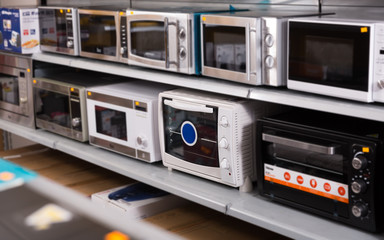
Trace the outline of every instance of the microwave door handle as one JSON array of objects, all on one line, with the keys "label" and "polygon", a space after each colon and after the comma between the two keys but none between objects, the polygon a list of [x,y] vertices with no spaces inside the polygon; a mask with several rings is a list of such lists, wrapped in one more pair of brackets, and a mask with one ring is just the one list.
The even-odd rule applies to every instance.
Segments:
[{"label": "microwave door handle", "polygon": [[188,111],[198,112],[209,113],[213,113],[213,108],[206,107],[205,105],[201,104],[190,104],[183,102],[172,101],[172,100],[165,99],[164,102],[165,105],[172,107],[176,109]]},{"label": "microwave door handle", "polygon": [[338,147],[334,146],[326,146],[300,141],[282,137],[263,133],[262,136],[262,140],[265,141],[283,145],[286,146],[297,148],[304,150],[307,150],[323,154],[331,155],[335,155]]},{"label": "microwave door handle", "polygon": [[[165,45],[166,43],[165,50],[165,68],[167,69],[169,68],[171,64],[176,65],[177,69],[179,69],[179,62],[177,61],[170,61],[169,58],[169,27],[170,25],[174,25],[176,28],[176,32],[179,32],[179,21],[173,22],[169,22],[169,20],[166,16],[166,18],[164,18],[164,31]],[[177,51],[179,51],[180,47],[180,42],[178,37],[176,38],[177,44],[176,42]],[[178,60],[178,57],[177,58]]]}]

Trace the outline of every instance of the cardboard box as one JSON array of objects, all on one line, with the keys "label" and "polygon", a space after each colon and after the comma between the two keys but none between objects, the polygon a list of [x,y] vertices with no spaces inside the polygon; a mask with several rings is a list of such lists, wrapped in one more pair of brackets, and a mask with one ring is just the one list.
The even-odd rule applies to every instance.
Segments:
[{"label": "cardboard box", "polygon": [[[122,189],[128,186],[132,186],[135,184],[141,184],[139,183],[134,183],[128,185],[122,186],[104,191],[98,193],[92,194],[91,198],[94,203],[105,208],[120,214],[122,218],[127,219],[142,219],[174,208],[178,207],[187,202],[187,201],[181,198],[171,194],[169,194],[159,197],[154,197],[142,200],[130,201],[126,201],[122,199],[114,200],[107,197],[112,193]],[[133,195],[134,198],[140,198],[141,196],[147,194],[139,191],[141,193],[133,192],[129,196]]]},{"label": "cardboard box", "polygon": [[19,53],[26,54],[31,54],[40,51],[39,40],[40,42],[40,35],[38,13],[38,8],[1,8],[1,25],[2,39],[0,49],[2,50]]}]

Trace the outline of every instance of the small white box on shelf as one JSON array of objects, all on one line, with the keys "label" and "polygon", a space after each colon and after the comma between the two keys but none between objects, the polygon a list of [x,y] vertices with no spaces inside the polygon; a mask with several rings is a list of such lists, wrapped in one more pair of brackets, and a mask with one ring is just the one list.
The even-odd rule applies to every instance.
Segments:
[{"label": "small white box on shelf", "polygon": [[141,219],[169,210],[178,207],[187,202],[187,201],[181,198],[163,191],[142,183],[135,183],[111,189],[92,194],[91,198],[92,202],[102,207],[121,214],[121,218],[132,219]]}]

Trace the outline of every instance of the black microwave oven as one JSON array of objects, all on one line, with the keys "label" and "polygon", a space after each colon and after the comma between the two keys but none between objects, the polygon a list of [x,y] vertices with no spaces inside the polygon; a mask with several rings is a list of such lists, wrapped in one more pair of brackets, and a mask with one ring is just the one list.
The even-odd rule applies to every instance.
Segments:
[{"label": "black microwave oven", "polygon": [[382,187],[384,183],[383,164],[384,123],[321,112],[305,110],[298,110],[277,116],[262,119],[257,122],[257,165],[258,187],[261,195],[291,206],[314,213],[372,232],[383,230],[383,210],[384,194]]}]

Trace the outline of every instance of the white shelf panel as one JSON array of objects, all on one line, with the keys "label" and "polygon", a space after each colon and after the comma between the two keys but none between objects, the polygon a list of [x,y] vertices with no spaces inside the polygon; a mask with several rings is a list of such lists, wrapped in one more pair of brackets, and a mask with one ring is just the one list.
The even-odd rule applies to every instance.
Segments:
[{"label": "white shelf panel", "polygon": [[140,161],[89,145],[86,143],[82,143],[41,130],[30,129],[4,120],[0,120],[0,128],[36,142],[67,153],[105,168],[119,173],[126,176],[151,185],[218,211],[295,239],[342,239],[362,239],[366,240],[375,239],[384,239],[384,234],[378,235],[356,230],[352,227],[341,224],[310,214],[299,211],[267,200],[260,197],[256,192],[248,193],[244,193],[240,192],[236,189],[217,183],[176,171],[169,171],[160,163],[151,164]]},{"label": "white shelf panel", "polygon": [[254,86],[200,76],[193,76],[167,72],[144,68],[129,66],[126,64],[76,57],[47,53],[38,53],[33,55],[33,59],[39,61],[53,63],[73,67],[123,76],[156,82],[205,91],[214,92],[239,97],[276,103],[290,106],[299,107],[316,110],[379,121],[384,121],[384,104],[376,103],[364,103],[312,94],[280,88]]}]

